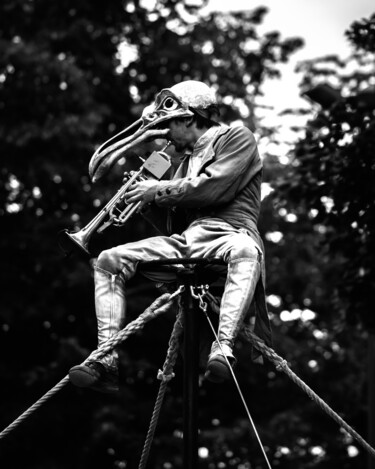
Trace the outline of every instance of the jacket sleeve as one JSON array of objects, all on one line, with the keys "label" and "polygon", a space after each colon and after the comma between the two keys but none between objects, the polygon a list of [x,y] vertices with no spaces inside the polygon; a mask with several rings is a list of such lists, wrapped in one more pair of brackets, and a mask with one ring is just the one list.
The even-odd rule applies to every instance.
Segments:
[{"label": "jacket sleeve", "polygon": [[157,188],[155,201],[158,206],[176,206],[188,208],[221,205],[234,199],[236,195],[263,167],[259,156],[255,139],[251,131],[245,127],[232,127],[214,143],[214,155],[201,170],[197,177],[175,179],[171,181],[161,181]]}]

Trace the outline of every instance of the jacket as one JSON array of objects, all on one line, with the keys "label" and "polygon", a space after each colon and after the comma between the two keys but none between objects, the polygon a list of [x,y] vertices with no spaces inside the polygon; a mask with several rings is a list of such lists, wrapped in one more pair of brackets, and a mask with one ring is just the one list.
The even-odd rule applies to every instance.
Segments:
[{"label": "jacket", "polygon": [[197,218],[210,217],[221,218],[237,228],[245,228],[263,252],[263,246],[257,227],[261,201],[262,162],[259,156],[255,139],[251,131],[245,127],[230,127],[226,125],[220,125],[212,139],[205,148],[201,163],[196,177],[186,177],[189,157],[184,157],[172,180],[159,182],[155,199],[156,206],[177,210],[181,216],[181,208],[184,213],[185,225],[172,231],[181,231]]}]

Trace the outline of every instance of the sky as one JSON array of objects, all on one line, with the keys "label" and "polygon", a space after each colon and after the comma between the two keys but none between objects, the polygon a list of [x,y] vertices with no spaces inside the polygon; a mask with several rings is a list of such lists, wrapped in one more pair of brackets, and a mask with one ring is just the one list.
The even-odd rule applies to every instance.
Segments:
[{"label": "sky", "polygon": [[304,39],[305,47],[293,55],[289,64],[282,67],[283,80],[271,80],[263,88],[268,97],[274,103],[275,109],[279,110],[297,105],[303,106],[304,102],[299,97],[299,92],[298,88],[299,78],[294,71],[295,66],[298,61],[320,57],[330,54],[336,54],[343,58],[349,57],[351,50],[350,45],[344,34],[353,21],[368,17],[375,12],[375,0],[229,0],[210,0],[209,9],[224,11],[244,9],[253,9],[263,5],[270,10],[264,17],[264,21],[258,30],[259,34],[272,31],[280,31],[282,38],[298,36]]}]

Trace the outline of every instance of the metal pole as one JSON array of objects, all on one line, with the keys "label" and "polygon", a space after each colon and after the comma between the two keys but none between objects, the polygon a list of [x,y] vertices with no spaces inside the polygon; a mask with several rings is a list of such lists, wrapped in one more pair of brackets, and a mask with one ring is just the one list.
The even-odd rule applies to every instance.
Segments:
[{"label": "metal pole", "polygon": [[193,276],[184,274],[184,279],[185,291],[182,296],[184,315],[184,356],[183,379],[183,392],[184,396],[183,413],[183,445],[184,469],[198,469],[198,406],[199,358],[199,340],[197,310],[190,292],[190,287],[193,281]]}]

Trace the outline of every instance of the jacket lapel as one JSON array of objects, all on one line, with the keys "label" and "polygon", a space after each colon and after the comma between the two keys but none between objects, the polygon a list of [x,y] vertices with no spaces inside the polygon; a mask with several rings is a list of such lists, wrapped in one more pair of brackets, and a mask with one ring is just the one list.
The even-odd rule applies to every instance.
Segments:
[{"label": "jacket lapel", "polygon": [[203,158],[202,156],[201,164],[198,170],[198,175],[206,165],[214,158],[215,154],[215,152],[213,146],[216,141],[218,138],[229,130],[229,126],[228,126],[224,124],[220,124],[220,129],[216,132],[211,141],[208,145],[204,151]]},{"label": "jacket lapel", "polygon": [[[215,155],[215,151],[213,147],[214,144],[219,137],[224,134],[229,130],[229,126],[224,124],[220,124],[220,128],[214,135],[211,141],[203,151],[203,155],[199,169],[197,174],[200,174],[205,166],[213,159]],[[187,174],[188,164],[189,160],[189,156],[187,156],[182,158],[181,164],[179,165],[173,178],[173,179],[182,178]]]}]

